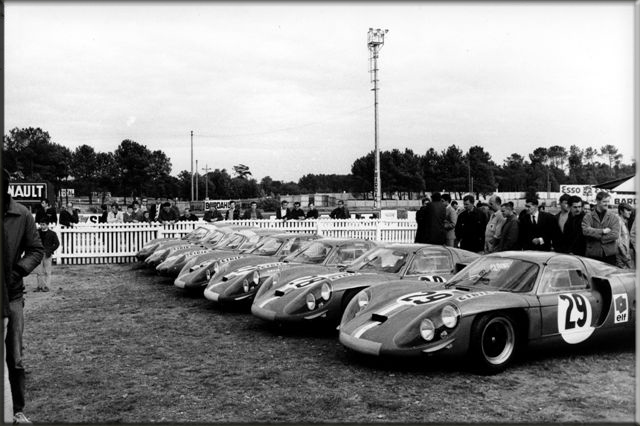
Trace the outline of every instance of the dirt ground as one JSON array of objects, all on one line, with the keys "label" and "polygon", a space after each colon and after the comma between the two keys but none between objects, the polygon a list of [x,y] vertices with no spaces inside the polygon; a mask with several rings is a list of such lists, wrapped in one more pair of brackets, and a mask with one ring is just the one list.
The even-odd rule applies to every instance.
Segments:
[{"label": "dirt ground", "polygon": [[130,265],[55,266],[51,293],[34,293],[35,277],[28,277],[25,314],[25,361],[27,372],[27,415],[35,422],[58,423],[215,422],[335,422],[466,423],[633,422],[635,409],[635,350],[633,341],[563,353],[537,352],[528,354],[499,376],[478,376],[467,372],[459,359],[447,364],[434,364],[425,360],[410,362],[369,361],[348,352],[338,341],[336,331],[329,329],[297,330],[271,327],[246,312],[221,310],[200,296],[187,294],[159,276]]}]

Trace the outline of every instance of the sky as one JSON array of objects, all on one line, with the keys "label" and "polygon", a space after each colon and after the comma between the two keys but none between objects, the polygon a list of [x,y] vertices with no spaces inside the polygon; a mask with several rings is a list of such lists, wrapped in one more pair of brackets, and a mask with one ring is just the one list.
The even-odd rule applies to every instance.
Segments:
[{"label": "sky", "polygon": [[[296,181],[305,174],[349,174],[354,161],[374,149],[374,104],[367,43],[368,28],[388,29],[378,62],[379,95],[378,118],[380,151],[409,148],[422,156],[430,147],[439,152],[454,144],[466,152],[471,146],[482,145],[498,165],[514,152],[526,156],[536,148],[555,145],[599,148],[609,143],[618,147],[626,164],[635,158],[633,139],[634,2],[514,2],[458,2],[230,2],[96,2],[29,2],[6,0],[5,5],[5,134],[14,127],[39,127],[49,132],[54,142],[74,149],[86,143],[99,152],[113,152],[124,139],[131,139],[153,150],[162,150],[170,159],[174,177],[182,170],[218,168],[232,172],[234,164],[246,164],[258,181],[265,176],[284,181]],[[192,167],[190,132],[194,131]]]}]

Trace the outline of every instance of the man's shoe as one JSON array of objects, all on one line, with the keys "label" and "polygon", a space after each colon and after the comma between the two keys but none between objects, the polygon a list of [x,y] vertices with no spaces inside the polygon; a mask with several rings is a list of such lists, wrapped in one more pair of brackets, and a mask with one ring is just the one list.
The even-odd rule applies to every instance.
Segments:
[{"label": "man's shoe", "polygon": [[30,424],[32,423],[22,412],[18,412],[14,414],[14,420],[13,418],[14,424]]}]

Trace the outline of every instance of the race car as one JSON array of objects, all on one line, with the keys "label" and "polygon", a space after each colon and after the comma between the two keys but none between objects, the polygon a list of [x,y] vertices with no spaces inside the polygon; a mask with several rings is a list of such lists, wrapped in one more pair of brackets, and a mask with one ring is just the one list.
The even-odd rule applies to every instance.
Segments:
[{"label": "race car", "polygon": [[157,250],[164,246],[169,247],[169,246],[188,242],[204,241],[219,233],[223,226],[215,225],[209,225],[205,226],[200,226],[194,229],[193,231],[181,238],[159,238],[153,239],[145,243],[141,249],[136,253],[136,257],[139,261],[143,261]]},{"label": "race car", "polygon": [[270,286],[281,277],[297,277],[307,275],[334,272],[345,267],[377,244],[371,241],[360,239],[347,239],[323,238],[308,243],[297,251],[288,256],[280,262],[272,262],[236,271],[228,276],[226,280],[216,282],[212,280],[205,290],[204,296],[208,299],[220,303],[250,303],[256,295],[260,293],[263,283]]},{"label": "race car", "polygon": [[251,228],[237,231],[234,234],[226,244],[219,243],[214,246],[207,246],[203,245],[180,249],[170,249],[169,253],[164,261],[156,266],[157,273],[164,276],[177,277],[187,262],[195,256],[211,254],[215,252],[216,256],[220,253],[224,253],[231,254],[248,252],[254,249],[262,240],[271,235],[275,235],[279,231],[272,229]]},{"label": "race car", "polygon": [[620,333],[633,332],[635,320],[635,271],[623,270],[592,259],[553,252],[512,251],[492,254],[481,257],[454,276],[445,284],[420,281],[395,282],[371,287],[357,294],[347,307],[342,317],[339,336],[340,342],[353,351],[376,356],[394,356],[467,357],[476,371],[492,374],[503,371],[518,352],[527,345],[554,345],[558,347],[580,344],[598,339],[616,339]]},{"label": "race car", "polygon": [[338,323],[347,304],[360,291],[372,285],[401,278],[421,278],[443,281],[456,272],[457,265],[468,263],[477,258],[477,254],[465,250],[439,245],[411,244],[398,244],[392,243],[373,248],[357,259],[343,271],[337,272],[289,275],[281,274],[277,285],[265,286],[265,291],[260,291],[253,302],[251,309],[252,313],[262,319],[277,322],[304,322],[312,320],[322,320],[334,325]]},{"label": "race car", "polygon": [[253,249],[243,254],[215,260],[207,259],[197,264],[184,267],[174,282],[177,287],[184,288],[203,288],[212,282],[227,281],[229,273],[235,273],[237,269],[244,268],[251,269],[258,265],[268,264],[281,261],[287,256],[294,252],[307,242],[319,238],[317,234],[299,233],[281,233],[266,237]]}]

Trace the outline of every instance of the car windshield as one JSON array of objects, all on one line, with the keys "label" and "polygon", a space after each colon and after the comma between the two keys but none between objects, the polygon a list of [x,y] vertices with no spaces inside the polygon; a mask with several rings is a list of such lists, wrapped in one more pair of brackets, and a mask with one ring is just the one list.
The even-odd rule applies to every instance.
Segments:
[{"label": "car windshield", "polygon": [[351,271],[361,271],[391,273],[398,273],[402,267],[406,262],[409,255],[407,251],[391,247],[387,248],[381,247],[380,248],[376,248],[368,252],[355,261],[353,263],[348,269]]},{"label": "car windshield", "polygon": [[185,239],[190,239],[194,238],[198,239],[204,237],[209,231],[209,229],[202,227],[198,227],[186,236]]},{"label": "car windshield", "polygon": [[244,236],[240,234],[230,234],[229,238],[225,242],[224,239],[219,243],[217,247],[223,248],[233,249],[237,248],[245,239],[245,236]]},{"label": "car windshield", "polygon": [[370,245],[363,242],[356,243],[348,243],[336,248],[330,255],[326,262],[327,265],[345,265],[353,263],[357,259],[369,250]]},{"label": "car windshield", "polygon": [[225,235],[227,235],[222,232],[218,231],[213,231],[205,237],[204,242],[211,244],[212,244],[219,242]]},{"label": "car windshield", "polygon": [[266,237],[258,243],[256,247],[249,252],[252,254],[262,255],[267,256],[274,255],[283,243],[282,239],[271,237]]},{"label": "car windshield", "polygon": [[332,245],[322,242],[314,242],[287,257],[287,261],[301,263],[308,263],[319,264],[323,262],[332,249]]},{"label": "car windshield", "polygon": [[238,249],[243,250],[249,250],[254,248],[264,237],[262,236],[257,235],[253,235],[247,239],[242,242]]},{"label": "car windshield", "polygon": [[488,256],[477,260],[461,271],[449,280],[445,287],[467,288],[478,287],[494,290],[513,292],[529,292],[533,289],[539,269],[538,265],[534,263],[517,259]]}]

